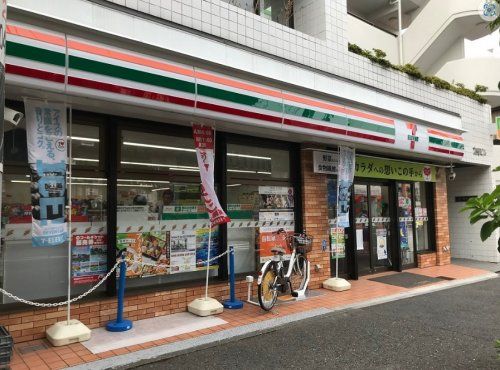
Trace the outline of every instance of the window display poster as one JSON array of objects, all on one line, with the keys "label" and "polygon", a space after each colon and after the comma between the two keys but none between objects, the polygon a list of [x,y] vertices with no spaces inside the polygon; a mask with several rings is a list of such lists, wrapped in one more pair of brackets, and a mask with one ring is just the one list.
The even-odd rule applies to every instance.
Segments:
[{"label": "window display poster", "polygon": [[141,246],[142,262],[144,263],[141,274],[142,277],[161,275],[167,274],[168,270],[168,265],[170,264],[169,233],[165,232],[145,232],[141,234]]},{"label": "window display poster", "polygon": [[142,277],[166,274],[168,271],[166,266],[161,265],[169,265],[168,233],[164,232],[147,232],[143,233],[117,233],[117,249],[124,251],[127,264],[127,277]]},{"label": "window display poster", "polygon": [[356,249],[359,250],[364,250],[364,239],[363,241],[364,232],[363,228],[359,229],[356,229]]},{"label": "window display poster", "polygon": [[333,259],[340,259],[345,257],[345,241],[344,228],[330,228],[330,233],[331,249],[333,253],[332,256]]},{"label": "window display poster", "polygon": [[28,160],[31,176],[32,233],[32,243],[34,247],[56,246],[67,241],[68,235],[65,211],[66,201],[67,132],[66,108],[65,104],[48,103],[40,100],[25,99],[27,145],[28,153]]},{"label": "window display poster", "polygon": [[294,191],[293,187],[273,186],[259,186],[260,204],[260,210],[268,210],[272,209],[276,210],[287,209],[294,209]]},{"label": "window display poster", "polygon": [[400,248],[404,250],[409,248],[408,231],[407,222],[403,221],[399,221],[400,227],[399,226],[400,231]]},{"label": "window display poster", "polygon": [[170,274],[192,271],[196,271],[196,232],[193,230],[174,230],[170,232]]},{"label": "window display poster", "polygon": [[[198,270],[206,270],[206,262],[205,262],[208,258],[208,252],[209,228],[201,228],[196,230],[196,266]],[[219,231],[217,227],[213,227],[211,234],[210,259],[220,254],[219,243],[218,244]],[[215,269],[218,265],[218,261],[217,259],[210,262],[210,269]]]},{"label": "window display poster", "polygon": [[259,212],[259,221],[262,222],[289,221],[293,221],[294,219],[294,212],[292,211],[283,211],[281,212]]},{"label": "window display poster", "polygon": [[[279,227],[260,227],[258,240],[259,244],[259,251],[260,263],[263,263],[272,258],[274,254],[270,251],[274,247],[279,247],[285,249],[285,259],[289,259],[291,255],[291,252],[288,248],[285,237],[285,234],[280,234],[274,233],[280,229]],[[283,229],[289,234],[294,232],[293,226],[283,227]]]},{"label": "window display poster", "polygon": [[107,236],[103,234],[81,234],[72,236],[72,244],[71,248],[72,254],[72,284],[78,285],[80,284],[97,283],[107,272]]},{"label": "window display poster", "polygon": [[388,259],[387,248],[387,230],[385,229],[378,229],[376,230],[377,252],[377,256],[378,260]]}]

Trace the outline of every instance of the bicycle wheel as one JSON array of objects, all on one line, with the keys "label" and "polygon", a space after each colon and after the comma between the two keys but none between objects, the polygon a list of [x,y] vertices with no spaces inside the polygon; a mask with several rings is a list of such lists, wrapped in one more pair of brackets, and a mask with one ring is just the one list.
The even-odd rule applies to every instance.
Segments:
[{"label": "bicycle wheel", "polygon": [[274,266],[274,263],[270,263],[267,267],[263,274],[261,284],[258,285],[258,297],[261,308],[267,311],[271,310],[275,304],[277,299],[277,291],[276,286],[277,278]]},{"label": "bicycle wheel", "polygon": [[307,270],[306,272],[307,264],[307,260],[303,254],[297,254],[296,259],[293,266],[292,271],[290,278],[291,290],[294,291],[301,290],[305,286],[307,275]]}]

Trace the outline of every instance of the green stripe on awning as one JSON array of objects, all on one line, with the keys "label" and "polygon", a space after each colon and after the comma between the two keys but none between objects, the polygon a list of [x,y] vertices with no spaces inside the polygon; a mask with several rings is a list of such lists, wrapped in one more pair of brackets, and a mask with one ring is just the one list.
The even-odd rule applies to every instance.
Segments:
[{"label": "green stripe on awning", "polygon": [[307,118],[311,119],[325,122],[329,122],[340,125],[345,126],[347,125],[347,117],[342,116],[323,112],[319,112],[312,109],[304,108],[299,107],[285,104],[285,114],[287,114],[299,117]]},{"label": "green stripe on awning", "polygon": [[457,149],[462,150],[464,149],[464,145],[465,144],[456,142],[449,140],[447,140],[430,136],[429,137],[429,141],[430,143],[440,145],[445,147],[449,147]]},{"label": "green stripe on awning", "polygon": [[35,61],[50,64],[65,67],[65,54],[58,52],[37,47],[29,45],[26,45],[10,41],[7,41],[6,46],[6,54],[10,56],[18,57]]},{"label": "green stripe on awning", "polygon": [[69,58],[69,68],[73,68],[79,70],[103,75],[116,78],[121,78],[127,80],[151,85],[166,88],[194,94],[195,92],[195,83],[151,73],[111,64],[70,55]]},{"label": "green stripe on awning", "polygon": [[348,126],[351,127],[366,130],[383,134],[391,135],[395,136],[395,128],[393,127],[384,126],[349,118],[348,121]]},{"label": "green stripe on awning", "polygon": [[256,108],[268,110],[281,113],[283,108],[283,104],[270,100],[243,94],[218,88],[200,84],[197,84],[197,94],[204,96],[219,99],[238,104],[240,104]]}]

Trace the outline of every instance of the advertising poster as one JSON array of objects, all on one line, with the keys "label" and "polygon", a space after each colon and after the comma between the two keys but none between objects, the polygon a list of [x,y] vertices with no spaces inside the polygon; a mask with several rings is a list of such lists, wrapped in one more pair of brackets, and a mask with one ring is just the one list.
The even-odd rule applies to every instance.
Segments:
[{"label": "advertising poster", "polygon": [[294,206],[294,190],[292,187],[272,186],[259,186],[258,190],[259,194],[259,206],[260,210],[259,215],[259,221],[262,222],[289,221],[294,221],[294,214],[293,210]]},{"label": "advertising poster", "polygon": [[196,232],[189,230],[174,230],[170,232],[170,274],[192,271],[196,271]]},{"label": "advertising poster", "polygon": [[[167,274],[168,268],[160,265],[169,264],[168,232],[147,232],[143,233],[117,233],[117,248],[124,251],[127,264],[127,277],[143,277]],[[149,264],[155,264],[158,266],[144,266],[143,262]]]},{"label": "advertising poster", "polygon": [[376,230],[377,250],[377,256],[378,260],[388,259],[387,248],[387,233],[386,229],[378,229]]},{"label": "advertising poster", "polygon": [[32,229],[32,243],[34,247],[56,246],[67,241],[68,235],[65,213],[66,193],[67,140],[67,132],[66,105],[35,100],[25,99],[27,145],[31,179]]},{"label": "advertising poster", "polygon": [[126,260],[127,268],[126,277],[137,277],[141,276],[142,270],[141,235],[141,233],[117,233],[117,246],[118,250],[123,251]]},{"label": "advertising poster", "polygon": [[345,258],[345,241],[344,228],[330,228],[330,233],[331,249],[333,253],[332,256],[333,259],[337,259]]},{"label": "advertising poster", "polygon": [[[196,266],[198,270],[206,270],[206,264],[205,262],[208,258],[208,248],[209,232],[209,228],[201,228],[196,230]],[[218,228],[212,228],[211,237],[210,254],[211,258],[220,254],[218,239]],[[214,260],[210,262],[210,269],[215,269],[218,265],[218,261]]]},{"label": "advertising poster", "polygon": [[404,250],[410,249],[409,248],[408,233],[407,222],[403,221],[401,221],[399,222],[400,226],[400,248]]},{"label": "advertising poster", "polygon": [[169,257],[169,249],[168,232],[145,232],[141,234],[141,245],[142,261],[149,265],[144,265],[141,274],[142,277],[161,275],[168,274],[168,267],[164,265],[169,265],[170,260]]},{"label": "advertising poster", "polygon": [[[258,237],[260,263],[263,263],[272,258],[273,254],[270,250],[274,247],[280,247],[284,249],[285,253],[284,258],[289,259],[291,255],[291,251],[288,249],[285,238],[285,234],[278,234],[274,233],[281,227],[260,227],[259,230],[259,239]],[[289,234],[294,232],[293,226],[286,227],[286,226],[282,228]]]},{"label": "advertising poster", "polygon": [[352,148],[340,146],[339,156],[338,179],[338,198],[337,221],[337,227],[349,227],[349,216],[350,190],[354,179],[355,157],[355,150]]},{"label": "advertising poster", "polygon": [[272,186],[259,186],[260,204],[260,210],[270,210],[293,209],[294,207],[294,190],[292,187]]},{"label": "advertising poster", "polygon": [[81,235],[72,235],[72,245],[71,249],[72,253],[72,284],[78,285],[80,284],[97,283],[107,272],[107,236],[103,234],[81,234]]}]

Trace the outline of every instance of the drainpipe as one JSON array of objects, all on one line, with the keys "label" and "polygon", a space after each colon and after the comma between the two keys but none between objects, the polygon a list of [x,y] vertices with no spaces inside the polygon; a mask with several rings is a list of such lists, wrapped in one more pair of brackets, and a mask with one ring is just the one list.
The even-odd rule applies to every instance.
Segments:
[{"label": "drainpipe", "polygon": [[403,54],[402,33],[402,3],[401,5],[402,0],[398,0],[398,44],[399,60],[399,64],[402,65],[404,64],[403,59]]}]

